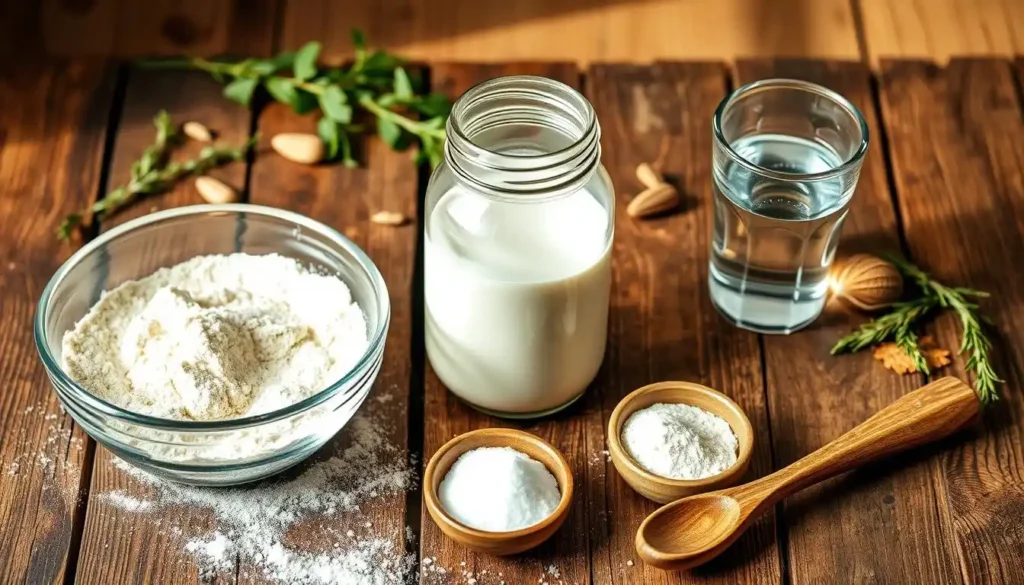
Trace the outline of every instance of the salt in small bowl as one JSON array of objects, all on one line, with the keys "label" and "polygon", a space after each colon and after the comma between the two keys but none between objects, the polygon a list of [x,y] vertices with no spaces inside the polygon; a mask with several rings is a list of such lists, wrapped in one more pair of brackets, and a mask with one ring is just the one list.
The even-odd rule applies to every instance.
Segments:
[{"label": "salt in small bowl", "polygon": [[[566,519],[574,490],[572,471],[561,453],[550,444],[536,436],[519,430],[495,428],[476,430],[457,436],[438,449],[428,462],[423,479],[424,500],[431,518],[447,536],[473,550],[499,556],[519,553],[537,546],[553,535]],[[561,497],[558,505],[548,517],[536,524],[513,531],[497,532],[483,531],[466,526],[455,519],[443,508],[438,495],[439,486],[451,467],[462,454],[481,447],[509,447],[525,454],[543,464],[558,482]]]}]

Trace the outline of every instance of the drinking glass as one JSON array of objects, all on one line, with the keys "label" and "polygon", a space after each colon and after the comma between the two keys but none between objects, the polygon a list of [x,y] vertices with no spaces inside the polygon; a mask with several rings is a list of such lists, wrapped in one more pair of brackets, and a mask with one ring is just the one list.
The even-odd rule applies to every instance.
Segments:
[{"label": "drinking glass", "polygon": [[789,333],[809,325],[822,311],[827,295],[827,277],[868,145],[868,129],[862,114],[846,99],[825,87],[798,80],[770,79],[739,87],[718,106],[713,118],[714,233],[711,245],[709,276],[710,295],[718,311],[737,326],[763,333]]}]

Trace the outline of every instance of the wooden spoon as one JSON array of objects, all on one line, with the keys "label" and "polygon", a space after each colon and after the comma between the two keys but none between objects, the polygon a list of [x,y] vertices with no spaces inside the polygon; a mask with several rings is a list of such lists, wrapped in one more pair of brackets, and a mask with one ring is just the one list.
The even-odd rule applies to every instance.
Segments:
[{"label": "wooden spoon", "polygon": [[785,497],[828,478],[886,456],[950,435],[975,419],[980,411],[975,391],[957,378],[945,377],[907,394],[850,431],[825,446],[788,466],[751,483],[685,498],[664,506],[646,518],[639,528],[635,540],[637,552],[643,561],[660,569],[679,570],[701,565],[724,551],[763,512]]}]

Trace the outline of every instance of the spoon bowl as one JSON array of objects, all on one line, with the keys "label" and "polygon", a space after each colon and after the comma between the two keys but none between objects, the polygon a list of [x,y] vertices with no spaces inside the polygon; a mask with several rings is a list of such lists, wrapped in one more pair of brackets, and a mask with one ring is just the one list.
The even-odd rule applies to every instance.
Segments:
[{"label": "spoon bowl", "polygon": [[[637,532],[636,547],[645,561],[659,568],[686,568],[701,564],[726,548],[742,533],[736,529],[741,525],[743,514],[741,503],[733,497],[719,492],[714,492],[690,497],[661,508],[646,519]],[[672,551],[672,556],[663,556],[662,551]]]},{"label": "spoon bowl", "polygon": [[638,530],[635,541],[636,550],[643,562],[662,569],[677,570],[698,566],[715,557],[731,545],[760,514],[782,499],[813,484],[872,461],[949,435],[974,421],[979,413],[979,403],[975,391],[958,379],[946,376],[902,397],[850,431],[811,454],[772,474],[747,484],[685,498],[664,506],[645,519]]}]

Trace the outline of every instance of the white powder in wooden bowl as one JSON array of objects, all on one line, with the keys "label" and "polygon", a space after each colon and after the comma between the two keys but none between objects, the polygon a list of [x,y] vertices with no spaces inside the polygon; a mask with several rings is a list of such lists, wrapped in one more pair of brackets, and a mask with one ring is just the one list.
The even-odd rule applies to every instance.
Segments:
[{"label": "white powder in wooden bowl", "polygon": [[719,474],[735,464],[737,458],[738,441],[729,423],[722,418],[700,408],[684,404],[666,404],[658,403],[635,412],[624,422],[621,439],[626,451],[643,469],[660,476],[673,479],[700,479]]},{"label": "white powder in wooden bowl", "polygon": [[459,522],[469,527],[484,531],[499,532],[516,530],[537,524],[552,514],[559,504],[561,497],[557,480],[543,464],[527,455],[510,447],[484,447],[467,451],[457,459],[438,486],[438,494],[442,507]]}]

